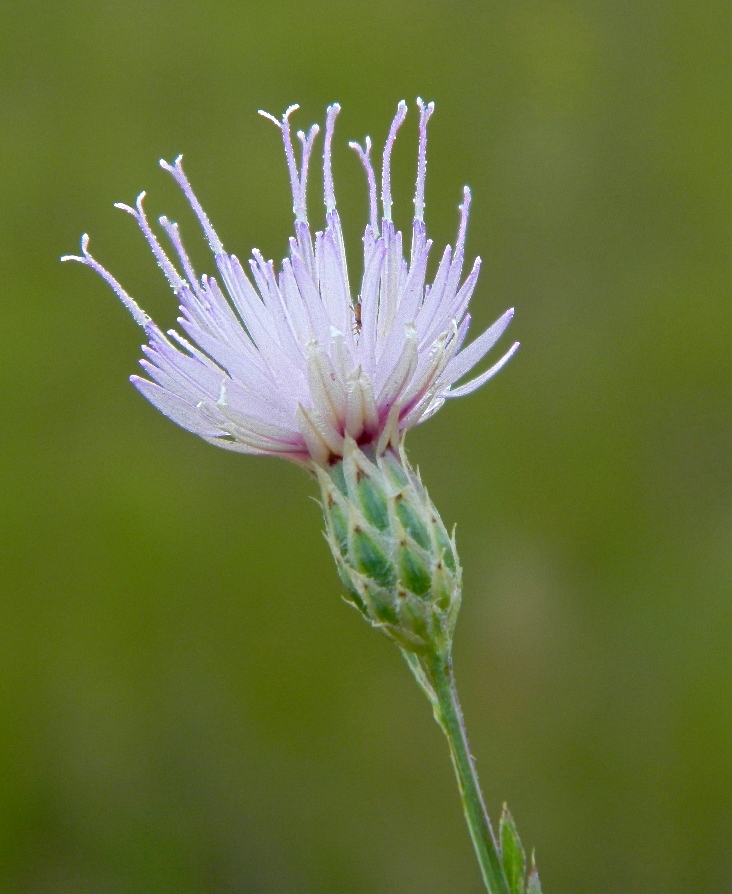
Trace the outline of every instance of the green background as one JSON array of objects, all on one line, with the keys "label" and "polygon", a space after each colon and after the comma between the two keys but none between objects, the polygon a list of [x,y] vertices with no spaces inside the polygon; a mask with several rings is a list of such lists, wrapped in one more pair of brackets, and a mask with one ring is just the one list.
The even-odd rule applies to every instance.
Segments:
[{"label": "green background", "polygon": [[[732,601],[730,593],[728,75],[729,30],[726,4],[679,2],[386,2],[3,2],[0,11],[0,384],[3,412],[0,428],[0,891],[15,894],[467,894],[481,890],[444,742],[397,651],[342,603],[311,483],[295,466],[218,451],[162,418],[126,381],[136,369],[141,333],[103,283],[87,270],[57,263],[88,230],[92,249],[164,327],[175,321],[175,305],[133,221],[110,206],[148,189],[148,212],[180,219],[198,267],[211,268],[184,201],[156,161],[184,151],[194,187],[230,251],[282,258],[291,229],[290,197],[278,134],[255,114],[300,102],[297,127],[323,120],[326,103],[341,102],[334,163],[339,203],[356,271],[366,204],[363,171],[345,143],[369,133],[380,146],[399,98],[413,109],[395,149],[396,222],[408,225],[416,155],[415,96],[433,99],[426,221],[439,250],[454,237],[462,185],[470,183],[475,201],[467,249],[485,260],[473,307],[476,332],[515,304],[511,334],[523,347],[500,376],[476,394],[451,404],[409,439],[409,450],[447,524],[457,523],[466,592],[454,650],[464,706],[491,814],[508,799],[525,842],[536,847],[546,894],[671,894],[732,889]],[[319,179],[310,193],[317,221]]]}]

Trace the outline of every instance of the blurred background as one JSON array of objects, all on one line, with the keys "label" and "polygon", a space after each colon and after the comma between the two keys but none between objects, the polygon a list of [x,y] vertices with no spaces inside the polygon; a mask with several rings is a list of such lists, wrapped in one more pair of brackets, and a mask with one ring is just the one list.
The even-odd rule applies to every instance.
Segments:
[{"label": "blurred background", "polygon": [[[732,602],[730,590],[729,134],[728,9],[715,3],[392,0],[367,2],[3,2],[0,12],[0,386],[4,410],[0,436],[0,892],[32,894],[475,894],[482,890],[442,737],[396,649],[343,604],[311,484],[294,466],[217,451],[164,419],[130,386],[142,335],[107,287],[88,270],[57,263],[88,230],[92,249],[162,326],[172,326],[177,308],[133,221],[111,207],[148,189],[148,213],[179,219],[199,270],[212,268],[190,212],[157,161],[184,152],[193,185],[230,251],[282,258],[291,232],[291,204],[279,134],[255,113],[301,102],[296,127],[323,120],[326,103],[341,102],[334,164],[339,204],[356,272],[367,207],[363,170],[345,144],[369,133],[380,147],[399,98],[412,105],[395,150],[396,221],[408,226],[416,160],[416,95],[433,100],[426,222],[439,250],[455,235],[462,185],[471,184],[474,200],[468,250],[485,261],[473,308],[476,331],[514,304],[520,353],[488,387],[448,406],[408,442],[446,524],[456,523],[466,582],[454,656],[469,728],[491,815],[508,800],[527,846],[535,846],[546,894],[669,894],[732,889]],[[320,221],[317,163],[311,189],[311,220]]]}]

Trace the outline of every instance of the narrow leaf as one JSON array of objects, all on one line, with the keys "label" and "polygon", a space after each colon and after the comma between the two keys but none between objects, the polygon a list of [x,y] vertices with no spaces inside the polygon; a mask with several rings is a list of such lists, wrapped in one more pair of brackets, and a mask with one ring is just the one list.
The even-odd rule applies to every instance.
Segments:
[{"label": "narrow leaf", "polygon": [[526,868],[526,858],[512,815],[505,804],[500,822],[500,833],[502,857],[504,869],[508,882],[510,894],[524,894],[524,879]]},{"label": "narrow leaf", "polygon": [[531,867],[529,875],[527,890],[526,894],[542,894],[541,886],[538,873],[536,866],[534,854],[532,852]]}]

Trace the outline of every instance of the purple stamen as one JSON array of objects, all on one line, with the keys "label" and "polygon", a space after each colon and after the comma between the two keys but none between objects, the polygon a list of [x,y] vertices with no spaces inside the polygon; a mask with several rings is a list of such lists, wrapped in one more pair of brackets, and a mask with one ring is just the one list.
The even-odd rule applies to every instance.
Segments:
[{"label": "purple stamen", "polygon": [[305,215],[302,220],[307,220],[306,214],[307,196],[307,175],[310,158],[314,141],[320,129],[317,124],[313,124],[310,129],[307,135],[302,131],[298,131],[297,135],[302,145],[302,156],[300,176],[300,190],[302,199],[302,203],[305,210]]},{"label": "purple stamen", "polygon": [[161,158],[160,166],[172,175],[181,188],[198,219],[211,249],[214,255],[224,251],[223,245],[213,228],[207,216],[195,195],[182,168],[182,155],[178,155],[172,166]]},{"label": "purple stamen", "polygon": [[88,251],[89,236],[85,233],[81,238],[81,246],[82,256],[66,255],[61,257],[61,261],[75,261],[91,268],[108,283],[130,313],[137,324],[145,328],[151,323],[151,319],[139,306],[134,299],[130,296],[113,276],[92,257]]},{"label": "purple stamen", "polygon": [[182,278],[161,247],[148,222],[142,205],[146,194],[143,190],[138,196],[135,209],[123,203],[115,203],[114,207],[127,213],[134,217],[144,236],[157,262],[175,293],[184,285]]},{"label": "purple stamen", "polygon": [[385,145],[383,154],[382,173],[382,196],[383,216],[386,221],[391,221],[391,213],[392,201],[390,175],[390,170],[391,154],[398,130],[404,121],[407,114],[407,106],[403,99],[398,105],[396,114],[392,122]]},{"label": "purple stamen", "polygon": [[434,103],[424,104],[423,100],[418,97],[417,104],[420,110],[419,133],[418,167],[416,189],[414,201],[415,209],[415,220],[422,222],[424,218],[425,201],[426,159],[427,131],[427,124],[434,110]]},{"label": "purple stamen", "polygon": [[368,182],[369,194],[370,216],[370,224],[374,235],[378,235],[378,218],[377,195],[376,180],[374,171],[370,156],[372,145],[371,139],[368,135],[365,139],[365,149],[355,142],[349,142],[349,147],[353,149],[358,153],[366,172]]},{"label": "purple stamen", "polygon": [[465,241],[471,200],[471,192],[468,186],[464,186],[464,196],[463,203],[458,207],[461,213],[461,217],[457,241],[455,251],[456,256],[464,250]]},{"label": "purple stamen", "polygon": [[289,116],[300,107],[296,104],[287,108],[280,121],[269,113],[259,109],[259,114],[271,121],[279,128],[282,134],[285,153],[290,179],[293,198],[293,211],[297,221],[307,221],[307,216],[302,191],[302,186],[299,178],[291,136],[289,120]]},{"label": "purple stamen", "polygon": [[159,222],[165,231],[179,258],[184,270],[186,276],[192,288],[196,291],[198,287],[198,284],[195,272],[189,257],[183,245],[179,230],[178,224],[170,221],[166,216],[160,216]]},{"label": "purple stamen", "polygon": [[331,149],[335,120],[340,111],[341,107],[337,102],[327,108],[323,158],[324,166],[324,192],[326,212],[329,213],[335,210],[336,206],[332,172]]}]

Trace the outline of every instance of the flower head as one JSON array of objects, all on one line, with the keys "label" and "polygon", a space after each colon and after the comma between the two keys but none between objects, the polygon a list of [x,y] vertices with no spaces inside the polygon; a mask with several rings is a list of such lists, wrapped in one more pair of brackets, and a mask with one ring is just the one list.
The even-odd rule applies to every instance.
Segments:
[{"label": "flower head", "polygon": [[426,283],[428,257],[431,247],[424,224],[427,124],[435,106],[419,100],[419,140],[415,207],[409,260],[405,260],[402,235],[392,223],[390,165],[393,143],[408,111],[400,101],[382,153],[381,218],[369,137],[363,147],[353,142],[367,175],[370,218],[365,229],[363,275],[358,295],[352,294],[331,169],[331,145],[339,104],[327,109],[323,155],[325,228],[313,237],[307,218],[307,174],[318,126],[296,134],[302,146],[298,166],[289,121],[294,105],[279,120],[262,111],[281,130],[292,191],[296,233],[279,271],[255,249],[250,263],[251,279],[236,256],[227,253],[188,182],[179,156],[173,164],[159,162],[177,181],[197,217],[214,257],[218,276],[196,276],[175,223],[159,218],[178,262],[172,262],[144,215],[142,192],[134,207],[118,204],[135,219],[180,304],[179,324],[187,337],[173,329],[164,334],[114,278],[88,251],[88,235],[81,238],[81,256],[65,256],[93,268],[113,289],[148,336],[141,365],[150,378],[133,376],[131,381],[154,406],[184,428],[221,447],[240,452],[280,456],[310,468],[326,466],[343,458],[347,443],[354,442],[377,457],[401,444],[405,432],[434,414],[448,398],[469,394],[494,375],[518,348],[517,343],[494,365],[465,384],[457,384],[485,355],[506,329],[514,311],[508,311],[468,346],[464,346],[470,323],[468,305],[477,281],[480,258],[462,280],[470,191],[465,187],[456,244],[445,248],[432,284]]}]

